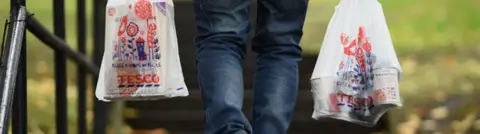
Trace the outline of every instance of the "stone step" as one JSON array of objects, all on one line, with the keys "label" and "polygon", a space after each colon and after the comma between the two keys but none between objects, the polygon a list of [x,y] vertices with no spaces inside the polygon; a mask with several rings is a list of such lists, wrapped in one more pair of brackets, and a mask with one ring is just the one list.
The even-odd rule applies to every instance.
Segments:
[{"label": "stone step", "polygon": [[[203,106],[201,98],[201,93],[200,89],[189,89],[190,95],[187,97],[182,97],[166,99],[151,101],[127,101],[127,107],[134,107],[139,110],[153,110],[151,109],[160,110],[179,110],[177,109],[186,110],[192,110],[203,109]],[[306,110],[310,112],[313,111],[313,104],[312,93],[307,90],[299,90],[298,94],[296,106],[296,110]],[[253,94],[253,90],[244,90],[244,109],[248,110],[252,109]]]}]

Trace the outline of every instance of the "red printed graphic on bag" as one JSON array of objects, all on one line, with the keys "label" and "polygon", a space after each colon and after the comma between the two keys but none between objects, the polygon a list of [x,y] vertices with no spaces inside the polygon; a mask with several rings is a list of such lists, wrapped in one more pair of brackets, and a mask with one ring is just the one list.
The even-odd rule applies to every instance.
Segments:
[{"label": "red printed graphic on bag", "polygon": [[375,91],[375,101],[384,101],[388,98],[387,97],[384,92],[383,90],[379,89],[375,89],[374,93]]},{"label": "red printed graphic on bag", "polygon": [[139,19],[144,20],[149,19],[153,17],[152,12],[152,4],[148,1],[150,0],[138,0],[135,5],[135,13]]},{"label": "red printed graphic on bag", "polygon": [[109,16],[114,16],[115,14],[115,8],[109,8],[108,11]]},{"label": "red printed graphic on bag", "polygon": [[371,46],[365,36],[365,31],[363,27],[361,27],[359,28],[358,41],[358,45],[356,57],[359,62],[359,63],[361,67],[362,71],[366,71],[366,67],[365,58],[364,56],[366,52],[367,53],[371,51]]},{"label": "red printed graphic on bag", "polygon": [[117,77],[120,85],[121,84],[138,84],[136,85],[143,84],[159,84],[160,82],[160,77],[158,75],[154,74],[138,74],[136,75],[118,75]]},{"label": "red printed graphic on bag", "polygon": [[330,98],[330,102],[329,109],[331,112],[336,112],[340,111],[340,108],[345,107],[345,108],[349,108],[355,110],[368,110],[372,108],[373,108],[373,101],[374,101],[372,96],[364,97],[358,97],[341,93],[331,93],[329,97]]},{"label": "red printed graphic on bag", "polygon": [[396,100],[397,98],[397,90],[394,89],[396,88],[391,87],[387,87],[389,88],[385,88],[387,89],[388,97],[389,100]]},{"label": "red printed graphic on bag", "polygon": [[133,37],[138,34],[139,29],[138,25],[132,22],[130,22],[127,27],[128,30],[127,33],[128,36]]},{"label": "red printed graphic on bag", "polygon": [[332,112],[338,112],[340,111],[340,107],[337,105],[339,104],[336,93],[331,93],[329,96],[330,102],[329,107],[329,111]]},{"label": "red printed graphic on bag", "polygon": [[[184,96],[188,96],[188,92],[185,84],[178,53],[178,41],[176,36],[168,36],[171,35],[176,35],[174,20],[173,7],[173,3],[165,3],[168,1],[148,0],[128,0],[124,1],[118,0],[109,0],[105,8],[105,22],[107,26],[105,29],[105,49],[95,93],[96,97],[101,101],[122,100],[152,100]],[[169,91],[171,89],[176,91]]]},{"label": "red printed graphic on bag", "polygon": [[122,16],[120,20],[120,23],[117,34],[118,36],[122,36],[126,31],[126,27],[128,22],[128,20],[127,16]]},{"label": "red printed graphic on bag", "polygon": [[[344,47],[344,54],[348,56],[355,56],[361,67],[362,72],[363,71],[366,71],[365,55],[365,53],[367,53],[371,52],[371,46],[366,37],[366,35],[364,27],[359,27],[359,31],[357,39],[355,39],[350,42],[349,39],[349,37],[344,33],[341,34],[340,37],[341,42],[343,47]],[[349,42],[351,43],[349,44],[348,44]]]},{"label": "red printed graphic on bag", "polygon": [[155,19],[153,16],[152,5],[149,0],[138,0],[135,4],[129,5],[129,9],[134,11],[134,15],[130,14],[127,14],[118,18],[120,20],[117,33],[117,39],[113,44],[113,56],[111,57],[113,62],[111,66],[115,69],[118,83],[117,88],[121,96],[130,96],[140,91],[143,93],[149,89],[158,89],[161,85],[161,78],[160,80],[161,72],[160,47],[157,40],[156,33],[157,27]]},{"label": "red printed graphic on bag", "polygon": [[[128,83],[128,78],[124,79],[122,79],[123,77],[127,76],[134,76],[139,75],[139,72],[134,68],[125,68],[121,69],[116,69],[117,77],[117,80],[119,85],[118,87],[119,91],[118,91],[120,96],[130,96],[134,94],[137,90],[137,87],[131,84],[121,84],[124,83]],[[116,61],[115,65],[116,64],[128,64],[133,62],[129,60],[125,60],[123,61]],[[130,78],[130,81],[132,81],[132,78]],[[119,76],[124,76],[122,77],[118,77]],[[131,85],[132,86],[127,86],[127,85]]]},{"label": "red printed graphic on bag", "polygon": [[153,48],[156,46],[154,45],[155,35],[157,27],[155,23],[151,23],[153,24],[148,24],[148,29],[147,40],[149,48]]},{"label": "red printed graphic on bag", "polygon": [[355,95],[372,87],[373,79],[372,66],[374,61],[373,56],[371,52],[372,47],[368,41],[365,30],[363,26],[358,28],[358,36],[351,41],[350,38],[346,33],[340,33],[340,42],[344,48],[343,51],[344,57],[341,61],[338,67],[336,85],[339,90],[346,94],[351,95]]},{"label": "red printed graphic on bag", "polygon": [[397,90],[396,92],[395,88],[391,87],[387,87],[385,88],[381,88],[375,89],[375,93],[376,101],[382,102],[389,101],[393,101],[397,100]]},{"label": "red printed graphic on bag", "polygon": [[349,41],[349,37],[344,33],[342,33],[340,37],[341,37],[341,41],[342,45],[344,48],[344,54],[350,56],[354,56],[355,54],[353,50],[352,52],[352,48],[356,46],[356,40],[351,41],[349,45],[348,43]]},{"label": "red printed graphic on bag", "polygon": [[344,61],[341,61],[340,65],[339,66],[339,70],[343,69],[345,64],[344,65]]},{"label": "red printed graphic on bag", "polygon": [[393,68],[382,68],[378,69],[374,69],[374,85],[375,99],[376,103],[389,103],[393,102],[394,103],[399,102],[398,93],[398,73],[397,69]]}]

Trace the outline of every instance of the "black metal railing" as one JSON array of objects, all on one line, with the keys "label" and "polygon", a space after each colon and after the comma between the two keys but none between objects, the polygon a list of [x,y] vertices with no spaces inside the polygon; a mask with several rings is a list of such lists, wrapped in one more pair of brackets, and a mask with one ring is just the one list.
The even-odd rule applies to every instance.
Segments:
[{"label": "black metal railing", "polygon": [[[0,82],[1,86],[0,120],[0,131],[4,134],[9,132],[11,118],[11,127],[14,134],[27,134],[27,92],[26,87],[27,83],[26,76],[27,72],[26,68],[27,64],[26,53],[26,40],[25,31],[27,30],[33,34],[37,38],[55,51],[55,99],[55,110],[56,132],[59,134],[65,134],[69,133],[68,129],[67,104],[67,77],[66,58],[70,59],[78,65],[77,76],[78,93],[77,130],[78,134],[87,134],[86,108],[87,91],[87,74],[94,75],[94,83],[96,83],[103,53],[104,33],[104,18],[106,0],[92,0],[94,9],[93,14],[93,19],[94,27],[92,33],[94,41],[93,44],[93,57],[91,61],[86,55],[86,40],[87,36],[86,19],[86,0],[77,0],[77,38],[78,50],[75,50],[68,45],[65,40],[66,34],[64,0],[53,0],[53,12],[54,26],[53,33],[43,26],[34,15],[27,10],[26,6],[26,0],[11,0],[10,18],[7,22],[8,26],[7,38],[7,42],[3,44],[2,55]],[[104,134],[107,123],[107,104],[94,99],[94,117],[93,134]]]},{"label": "black metal railing", "polygon": [[[26,10],[24,6],[19,6],[11,9],[15,12],[13,12],[11,18],[12,21],[6,23],[11,25],[8,29],[8,45],[4,46],[2,43],[2,62],[1,66],[3,71],[1,75],[3,79],[1,82],[3,90],[1,98],[1,106],[0,113],[2,120],[0,120],[0,125],[1,132],[5,134],[8,133],[10,112],[13,98],[23,97],[23,93],[22,89],[17,88],[14,93],[15,85],[21,85],[22,80],[16,80],[18,74],[20,74],[19,79],[25,74],[23,69],[18,69],[19,67],[19,63],[20,57],[24,55],[21,54],[22,48],[25,44],[23,40],[25,36],[25,28]],[[15,105],[13,114],[12,114],[15,119],[13,123],[24,123],[25,119],[24,114],[25,106],[19,106]],[[13,126],[15,132],[24,132],[20,129],[24,126]],[[17,104],[23,104],[24,100],[16,99]],[[19,68],[22,68],[22,64]]]}]

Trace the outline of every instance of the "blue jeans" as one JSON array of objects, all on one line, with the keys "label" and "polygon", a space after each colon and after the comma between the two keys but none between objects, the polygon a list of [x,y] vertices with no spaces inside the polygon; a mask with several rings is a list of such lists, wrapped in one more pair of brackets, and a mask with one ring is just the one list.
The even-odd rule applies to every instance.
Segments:
[{"label": "blue jeans", "polygon": [[250,29],[248,10],[251,0],[194,0],[195,16],[198,34],[194,41],[197,46],[197,65],[199,73],[199,82],[202,89],[202,94],[205,113],[205,119],[204,134],[286,134],[287,130],[292,119],[293,111],[296,102],[298,86],[298,65],[302,57],[302,51],[299,45],[303,32],[302,32],[308,0],[258,0],[258,7],[257,24],[251,50],[258,53],[257,60],[258,68],[255,75],[254,89],[253,120],[251,125],[242,112],[242,106],[244,90],[242,62],[247,49],[246,44]]}]

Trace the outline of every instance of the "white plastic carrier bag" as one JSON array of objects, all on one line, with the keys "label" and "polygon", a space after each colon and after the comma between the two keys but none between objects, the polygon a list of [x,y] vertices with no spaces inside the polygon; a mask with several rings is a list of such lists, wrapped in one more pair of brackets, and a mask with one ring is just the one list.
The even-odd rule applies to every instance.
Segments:
[{"label": "white plastic carrier bag", "polygon": [[109,0],[106,9],[105,50],[96,89],[96,97],[100,100],[106,101],[113,100],[148,100],[177,97],[188,96],[188,91],[185,84],[178,52],[178,45],[174,21],[174,8],[172,0]]},{"label": "white plastic carrier bag", "polygon": [[366,126],[374,126],[382,115],[390,109],[402,105],[401,99],[399,93],[399,81],[401,77],[402,71],[393,46],[381,4],[376,0],[341,0],[339,4],[335,7],[335,12],[330,20],[316,64],[311,78],[312,90],[314,101],[314,110],[312,118],[316,119],[325,118],[332,118],[355,123]]}]

